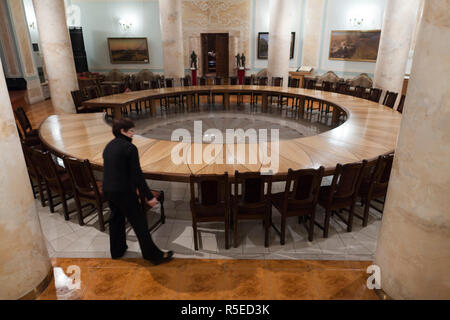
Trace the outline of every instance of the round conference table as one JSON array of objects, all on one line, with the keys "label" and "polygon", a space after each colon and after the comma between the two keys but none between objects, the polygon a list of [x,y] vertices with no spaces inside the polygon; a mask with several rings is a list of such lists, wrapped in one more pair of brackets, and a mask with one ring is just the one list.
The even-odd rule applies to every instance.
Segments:
[{"label": "round conference table", "polygon": [[[188,110],[192,107],[197,92],[223,93],[225,109],[229,108],[229,97],[231,93],[251,94],[256,93],[262,96],[262,113],[267,109],[269,95],[277,95],[298,98],[302,101],[322,101],[333,107],[333,122],[343,111],[347,116],[347,120],[338,127],[314,136],[302,137],[280,141],[276,149],[270,142],[264,146],[269,149],[271,161],[278,159],[277,169],[274,173],[274,181],[286,177],[289,168],[296,170],[324,166],[327,174],[332,174],[336,165],[357,162],[364,160],[375,161],[378,156],[394,152],[402,115],[398,112],[377,103],[351,96],[314,90],[261,86],[225,86],[206,86],[182,87],[148,90],[120,94],[89,100],[84,105],[88,107],[109,107],[119,109],[114,114],[120,114],[120,108],[133,103],[149,102],[155,115],[155,106],[153,100],[167,96],[188,95]],[[250,152],[254,146],[250,143],[240,144],[223,144],[221,150],[212,158],[193,161],[191,151],[199,150],[203,152],[209,144],[152,139],[136,135],[133,140],[139,151],[141,167],[147,179],[170,181],[188,182],[190,174],[222,174],[227,171],[231,178],[236,170],[240,172],[258,171],[267,166],[269,158],[259,157],[255,163],[241,160],[250,158]],[[101,169],[103,164],[102,153],[105,146],[113,137],[111,127],[107,124],[104,113],[88,113],[84,114],[50,115],[40,126],[40,136],[44,144],[59,156],[68,156],[80,159],[88,159],[95,168]],[[172,149],[181,147],[184,151],[179,153],[186,157],[186,161],[177,164],[172,161]],[[303,107],[298,112],[303,113]],[[231,147],[235,152],[229,152]]]}]

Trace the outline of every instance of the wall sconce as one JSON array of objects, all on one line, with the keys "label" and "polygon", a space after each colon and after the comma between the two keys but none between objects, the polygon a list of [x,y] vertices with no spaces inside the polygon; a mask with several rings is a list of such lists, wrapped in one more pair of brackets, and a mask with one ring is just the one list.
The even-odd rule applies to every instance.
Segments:
[{"label": "wall sconce", "polygon": [[32,30],[36,29],[36,24],[34,20],[33,22],[29,24],[30,29],[34,29]]},{"label": "wall sconce", "polygon": [[132,22],[128,21],[129,20],[125,20],[121,19],[123,20],[119,20],[119,25],[121,26],[122,30],[126,32],[130,30],[131,29],[133,25]]}]

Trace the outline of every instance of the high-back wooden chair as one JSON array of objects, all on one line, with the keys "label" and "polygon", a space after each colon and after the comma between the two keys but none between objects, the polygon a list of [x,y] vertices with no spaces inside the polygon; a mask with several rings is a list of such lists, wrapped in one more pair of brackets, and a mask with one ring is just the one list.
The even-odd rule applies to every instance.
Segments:
[{"label": "high-back wooden chair", "polygon": [[[336,166],[331,186],[323,186],[320,188],[319,201],[319,205],[326,209],[324,224],[322,227],[320,224],[316,223],[323,231],[323,235],[326,239],[328,236],[330,219],[333,212],[347,225],[347,231],[351,233],[353,221],[354,208],[363,176],[364,169],[368,161],[364,160],[363,162],[343,165],[339,164]],[[347,221],[335,210],[346,209],[350,207]]]},{"label": "high-back wooden chair", "polygon": [[404,107],[406,96],[407,95],[402,95],[398,106],[397,109],[398,112],[403,113]]},{"label": "high-back wooden chair", "polygon": [[191,196],[190,205],[192,217],[195,250],[198,250],[198,235],[197,224],[201,222],[207,222],[220,221],[225,223],[225,246],[227,250],[229,247],[230,199],[230,189],[228,181],[228,173],[221,175],[203,175],[199,176],[195,175],[190,175],[190,188]]},{"label": "high-back wooden chair", "polygon": [[[279,231],[275,228],[280,235],[280,242],[283,246],[285,242],[285,237],[286,221],[287,217],[295,216],[299,217],[299,222],[304,221],[304,225],[308,232],[308,240],[313,241],[315,214],[317,204],[320,190],[320,186],[324,172],[324,168],[320,167],[319,169],[307,169],[294,171],[290,168],[286,180],[285,192],[270,195],[273,206],[278,210],[281,215],[281,230]],[[306,219],[309,219],[309,227],[307,224]]]},{"label": "high-back wooden chair", "polygon": [[[363,227],[367,226],[369,214],[369,209],[371,206],[371,201],[382,197],[386,197],[394,157],[393,153],[389,155],[379,157],[374,168],[371,173],[368,177],[363,177],[361,185],[359,192],[359,196],[361,197],[361,202],[365,205],[364,209],[364,213],[362,217],[356,214],[354,215],[363,220]],[[376,210],[382,213],[377,207],[372,207]]]},{"label": "high-back wooden chair", "polygon": [[42,178],[39,174],[31,158],[31,153],[29,145],[28,147],[22,140],[22,148],[29,176],[34,198],[36,198],[36,194],[39,194],[40,200],[42,207],[46,206],[45,205],[44,188],[44,182]]},{"label": "high-back wooden chair", "polygon": [[[259,172],[240,173],[236,170],[234,180],[234,193],[232,205],[233,216],[233,231],[234,247],[238,247],[238,220],[262,220],[264,224],[265,230],[264,243],[265,247],[269,247],[269,239],[270,217],[271,205],[269,197],[271,190],[271,176],[263,175]],[[265,187],[267,183],[267,195],[265,192]],[[239,186],[241,189],[241,193],[239,193]]]},{"label": "high-back wooden chair", "polygon": [[[223,80],[225,80],[221,77],[218,76],[214,78],[214,84],[215,86],[219,86],[223,85]],[[222,103],[224,98],[224,93],[214,92],[212,94],[212,103],[214,106],[215,102],[215,97],[219,96],[222,97]]]},{"label": "high-back wooden chair", "polygon": [[335,88],[335,92],[338,93],[348,95],[350,90],[350,85],[348,83],[342,82],[337,82]]},{"label": "high-back wooden chair", "polygon": [[370,91],[369,95],[367,99],[374,102],[379,103],[381,97],[382,91],[381,89],[377,88],[371,88]]},{"label": "high-back wooden chair", "polygon": [[81,201],[90,203],[96,206],[100,230],[105,232],[105,220],[103,214],[103,205],[106,201],[103,194],[102,187],[102,182],[95,179],[90,163],[87,159],[82,161],[67,157],[63,157],[64,164],[70,176],[76,205],[78,214],[78,221],[80,225],[84,225],[84,219],[82,211]]},{"label": "high-back wooden chair", "polygon": [[37,129],[33,129],[29,120],[23,108],[24,107],[19,107],[14,110],[14,113],[25,136],[26,137],[38,136],[38,131]]},{"label": "high-back wooden chair", "polygon": [[388,107],[392,109],[394,108],[395,104],[397,99],[398,93],[394,93],[394,92],[387,91],[386,95],[385,96],[383,101],[383,105]]},{"label": "high-back wooden chair", "polygon": [[49,151],[44,152],[36,149],[30,149],[31,153],[31,159],[38,173],[44,180],[47,193],[47,198],[49,202],[50,210],[54,214],[54,207],[58,204],[54,204],[53,199],[52,192],[56,192],[60,197],[64,212],[65,220],[69,220],[69,213],[67,204],[67,200],[71,198],[73,194],[73,192],[69,174],[56,166]]}]

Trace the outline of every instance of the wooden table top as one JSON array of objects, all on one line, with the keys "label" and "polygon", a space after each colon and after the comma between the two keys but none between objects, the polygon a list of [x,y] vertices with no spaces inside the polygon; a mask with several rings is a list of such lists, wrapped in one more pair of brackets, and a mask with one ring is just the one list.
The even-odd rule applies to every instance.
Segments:
[{"label": "wooden table top", "polygon": [[[347,113],[347,121],[338,127],[318,135],[287,140],[279,140],[279,169],[276,175],[280,177],[285,176],[289,168],[296,170],[324,166],[329,174],[333,171],[337,163],[345,164],[364,160],[375,161],[379,155],[394,152],[401,120],[401,114],[391,109],[370,101],[350,96],[329,92],[302,89],[259,86],[201,86],[197,87],[183,87],[149,90],[120,94],[94,99],[98,102],[104,101],[113,104],[123,104],[147,98],[176,93],[192,93],[197,90],[228,91],[233,92],[240,91],[245,92],[249,91],[304,96],[329,102],[339,107]],[[41,124],[40,133],[43,142],[57,154],[66,155],[80,159],[88,159],[96,168],[101,168],[103,164],[102,153],[105,146],[113,137],[111,127],[105,122],[103,113],[91,113],[89,114],[71,114],[50,116]],[[171,159],[171,150],[178,142],[151,139],[136,135],[133,140],[139,151],[142,170],[149,179],[186,182],[190,174],[222,174],[227,171],[231,177],[236,169],[241,172],[261,170],[262,165],[259,161],[255,164],[226,164],[226,160],[222,164],[203,162],[199,164],[185,164],[175,165]],[[225,158],[227,149],[232,146],[223,145],[224,152],[217,156]],[[195,143],[189,143],[186,148],[195,148]],[[200,147],[203,149],[208,145],[204,144]]]}]

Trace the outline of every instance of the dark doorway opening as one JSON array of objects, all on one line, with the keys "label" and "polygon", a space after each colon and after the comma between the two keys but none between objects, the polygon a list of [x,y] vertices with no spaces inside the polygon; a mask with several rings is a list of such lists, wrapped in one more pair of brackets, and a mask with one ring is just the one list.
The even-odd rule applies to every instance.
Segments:
[{"label": "dark doorway opening", "polygon": [[228,77],[229,73],[229,33],[205,33],[201,34],[202,48],[202,58],[203,76],[209,76]]}]

